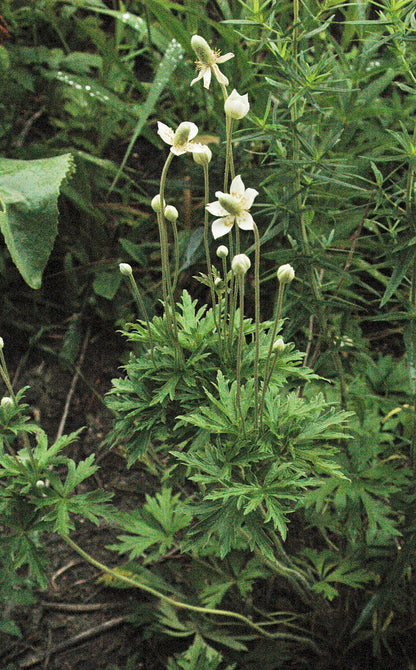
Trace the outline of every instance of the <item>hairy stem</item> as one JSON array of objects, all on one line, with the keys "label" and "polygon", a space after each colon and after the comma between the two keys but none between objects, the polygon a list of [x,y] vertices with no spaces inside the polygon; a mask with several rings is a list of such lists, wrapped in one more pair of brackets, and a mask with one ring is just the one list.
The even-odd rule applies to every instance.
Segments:
[{"label": "hairy stem", "polygon": [[132,293],[136,303],[146,323],[146,327],[148,332],[150,349],[151,353],[151,358],[154,366],[155,365],[154,352],[154,347],[153,340],[151,332],[150,322],[144,302],[136,282],[131,272],[128,277],[131,288]]},{"label": "hairy stem", "polygon": [[214,323],[218,336],[220,356],[222,355],[222,341],[220,327],[221,316],[220,301],[219,304],[219,312],[217,317],[217,303],[214,288],[212,283],[213,279],[212,272],[212,267],[210,255],[208,234],[209,230],[209,221],[208,210],[205,208],[209,201],[209,170],[208,165],[203,165],[204,175],[204,243],[207,268],[207,274],[210,284],[210,289]]},{"label": "hairy stem", "polygon": [[244,334],[244,274],[240,274],[238,277],[238,284],[240,299],[239,310],[240,308],[239,323],[239,329],[236,366],[236,380],[237,384],[236,397],[236,401],[242,424],[243,436],[246,437],[245,423],[243,413],[241,407],[241,374],[242,354]]},{"label": "hairy stem", "polygon": [[259,408],[259,357],[260,335],[260,240],[257,226],[253,221],[253,229],[255,240],[255,264],[254,273],[255,295],[255,347],[254,370],[254,391],[255,395],[254,399],[255,407],[255,425],[258,426]]},{"label": "hairy stem", "polygon": [[286,284],[282,283],[279,283],[278,297],[277,302],[277,309],[269,347],[263,377],[263,385],[259,411],[260,423],[260,430],[262,429],[263,423],[263,416],[265,396],[272,374],[274,366],[270,364],[273,350],[273,346],[278,328],[279,324],[283,300],[284,292]]},{"label": "hairy stem", "polygon": [[166,226],[166,222],[164,214],[165,206],[165,200],[164,195],[167,173],[174,154],[170,151],[163,168],[160,180],[160,189],[159,189],[161,209],[158,213],[158,220],[161,251],[163,285],[166,318],[176,349],[177,354],[181,363],[184,361],[183,352],[179,344],[177,326],[175,315],[175,307],[170,270],[168,243]]},{"label": "hairy stem", "polygon": [[174,295],[177,286],[179,273],[179,252],[178,231],[176,221],[171,221],[173,233],[174,243],[174,273],[172,285],[172,294]]}]

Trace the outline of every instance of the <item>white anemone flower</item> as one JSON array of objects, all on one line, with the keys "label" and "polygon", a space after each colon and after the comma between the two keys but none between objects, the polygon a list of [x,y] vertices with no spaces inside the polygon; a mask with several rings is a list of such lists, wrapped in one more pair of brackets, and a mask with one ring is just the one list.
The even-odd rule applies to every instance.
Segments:
[{"label": "white anemone flower", "polygon": [[234,119],[238,120],[244,118],[247,114],[250,108],[248,100],[248,94],[241,95],[234,89],[230,95],[229,95],[224,104],[224,108],[226,115]]},{"label": "white anemone flower", "polygon": [[202,78],[205,89],[210,87],[212,73],[219,83],[226,86],[229,82],[227,77],[219,70],[218,63],[223,63],[234,57],[233,53],[229,52],[221,56],[219,51],[213,51],[204,38],[198,35],[194,35],[191,40],[191,45],[199,59],[195,63],[199,72],[197,77],[191,81],[191,86]]},{"label": "white anemone flower", "polygon": [[205,150],[203,145],[192,141],[198,132],[198,127],[193,122],[182,122],[175,131],[165,124],[159,121],[158,122],[158,133],[162,140],[171,146],[170,151],[174,154],[178,156],[188,152],[194,153],[195,152],[201,153]]},{"label": "white anemone flower", "polygon": [[217,201],[210,203],[206,206],[208,212],[220,218],[215,219],[212,224],[212,235],[216,239],[230,232],[234,224],[237,223],[238,227],[244,230],[254,230],[254,221],[251,215],[248,211],[259,192],[252,188],[246,189],[239,174],[232,180],[229,194],[223,193],[219,191],[216,192]]}]

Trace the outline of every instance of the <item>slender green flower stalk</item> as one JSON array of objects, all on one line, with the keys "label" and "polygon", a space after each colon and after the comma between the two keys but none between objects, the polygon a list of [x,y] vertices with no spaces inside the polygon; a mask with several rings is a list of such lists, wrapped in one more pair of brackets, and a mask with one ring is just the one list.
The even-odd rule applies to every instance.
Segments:
[{"label": "slender green flower stalk", "polygon": [[224,173],[224,180],[223,184],[224,192],[227,192],[228,186],[229,175],[231,172],[231,179],[235,178],[234,159],[233,161],[232,143],[233,121],[230,117],[226,116],[226,155]]},{"label": "slender green flower stalk", "polygon": [[230,306],[229,315],[228,331],[227,342],[227,350],[229,354],[232,350],[234,337],[235,315],[237,307],[238,293],[238,283],[235,275],[232,274],[230,285],[230,293],[229,302]]},{"label": "slender green flower stalk", "polygon": [[[226,260],[229,253],[228,248],[224,245],[220,245],[217,249],[217,257],[221,258],[222,262],[222,269],[224,285],[225,285],[224,292],[224,309],[222,310],[220,304],[219,312],[220,328],[224,342],[225,347],[226,345],[226,330],[228,310],[229,300],[229,290],[227,278],[227,262]],[[221,319],[222,321],[222,327],[221,324]]]},{"label": "slender green flower stalk", "polygon": [[249,110],[248,94],[242,96],[234,89],[230,95],[226,97],[226,90],[223,90],[224,100],[224,109],[226,116],[226,159],[224,175],[224,191],[227,191],[228,185],[228,178],[230,172],[231,178],[233,180],[235,176],[234,161],[232,147],[232,137],[234,120],[239,120],[245,117]]},{"label": "slender green flower stalk", "polygon": [[237,351],[236,372],[236,380],[237,384],[236,397],[236,401],[242,424],[243,435],[246,437],[245,422],[241,407],[241,374],[242,354],[244,335],[244,277],[251,265],[250,259],[244,254],[239,254],[234,257],[232,261],[232,270],[238,281],[238,288],[240,300],[239,303],[239,330]]},{"label": "slender green flower stalk", "polygon": [[167,230],[165,216],[165,200],[164,196],[167,173],[172,159],[175,153],[171,150],[165,162],[162,172],[160,182],[160,198],[161,206],[160,210],[157,214],[158,219],[162,264],[162,274],[164,279],[166,296],[165,301],[165,312],[169,330],[170,329],[179,359],[183,363],[183,352],[178,341],[178,333],[175,312],[175,305],[170,267]]},{"label": "slender green flower stalk", "polygon": [[220,357],[222,354],[222,340],[220,327],[221,311],[220,306],[217,314],[217,302],[214,287],[212,283],[212,267],[210,255],[208,234],[209,228],[208,210],[206,209],[209,199],[209,163],[212,157],[212,153],[208,147],[205,147],[205,153],[194,153],[193,156],[195,162],[203,167],[204,177],[204,244],[208,277],[210,282],[210,289],[213,315],[215,327],[218,334]]},{"label": "slender green flower stalk", "polygon": [[[415,232],[416,226],[414,222],[413,209],[414,177],[415,170],[413,162],[409,162],[407,170],[407,175],[405,197],[406,215],[410,224],[413,228]],[[413,257],[411,272],[410,301],[410,321],[415,318],[416,308],[416,251]],[[413,467],[416,463],[416,393],[414,393],[413,404],[413,419],[411,445],[411,456]],[[415,124],[413,135],[413,144],[416,139],[416,126]]]},{"label": "slender green flower stalk", "polygon": [[260,334],[260,240],[257,225],[253,222],[253,229],[255,241],[255,263],[254,274],[255,296],[255,347],[254,370],[254,391],[255,395],[254,399],[255,407],[255,420],[256,426],[258,426],[259,408],[259,356]]},{"label": "slender green flower stalk", "polygon": [[[206,154],[194,154],[193,157],[195,162],[203,167],[204,175],[204,244],[208,277],[211,276],[212,270],[209,246],[208,232],[209,230],[208,211],[205,207],[208,205],[209,197],[209,165],[212,155],[210,149],[206,147]],[[214,297],[212,294],[213,304],[215,304]]]},{"label": "slender green flower stalk", "polygon": [[128,279],[132,294],[141,313],[146,323],[147,331],[148,331],[150,348],[152,361],[155,366],[154,351],[154,346],[151,331],[150,323],[145,305],[142,297],[136,282],[134,278],[132,269],[131,265],[124,263],[120,263],[119,266],[120,273]]},{"label": "slender green flower stalk", "polygon": [[260,430],[262,429],[263,423],[264,402],[267,389],[272,375],[274,364],[271,364],[271,359],[273,352],[277,352],[275,346],[276,342],[275,338],[279,324],[284,294],[286,283],[282,282],[279,282],[279,287],[278,294],[276,315],[275,319],[268,352],[264,371],[262,392],[259,411],[260,419]]},{"label": "slender green flower stalk", "polygon": [[177,220],[179,215],[178,211],[175,207],[171,205],[167,205],[165,208],[164,215],[165,219],[171,223],[173,232],[174,244],[174,272],[172,286],[172,294],[174,295],[178,280],[179,272],[179,244],[178,237]]},{"label": "slender green flower stalk", "polygon": [[[168,328],[173,340],[174,338],[174,331],[171,316],[171,302],[168,287],[168,278],[170,278],[170,274],[169,259],[166,245],[167,243],[165,232],[165,221],[162,213],[164,209],[163,200],[163,196],[161,194],[157,194],[152,200],[151,205],[157,216],[157,220],[159,232],[162,272],[162,291],[165,308],[165,312]],[[173,154],[169,154],[168,158],[164,166],[170,161]]]},{"label": "slender green flower stalk", "polygon": [[[283,352],[285,347],[284,342],[282,338],[275,339],[280,319],[286,285],[290,284],[295,277],[295,272],[293,268],[290,264],[286,264],[279,267],[276,274],[279,282],[278,298],[276,315],[273,329],[264,373],[264,379],[261,406],[261,416],[264,405],[264,397],[271,379],[276,362],[277,356]],[[272,353],[273,357],[271,362]]]},{"label": "slender green flower stalk", "polygon": [[158,124],[158,134],[170,147],[170,151],[163,168],[160,180],[160,207],[158,213],[158,221],[161,247],[162,269],[162,273],[165,284],[165,310],[168,326],[172,333],[173,339],[182,364],[184,359],[183,352],[178,341],[178,333],[175,315],[175,306],[170,268],[168,244],[165,216],[165,199],[164,194],[167,174],[173,156],[179,156],[189,152],[193,154],[206,152],[205,146],[192,140],[198,135],[198,128],[193,122],[182,122],[175,131],[166,125],[159,121]]},{"label": "slender green flower stalk", "polygon": [[[407,175],[405,197],[405,201],[406,215],[415,232],[416,226],[414,222],[414,216],[412,218],[414,185],[414,180],[415,168],[413,162],[409,162],[407,170]],[[415,310],[416,306],[416,252],[413,258],[413,260],[411,279],[410,302],[412,310]],[[415,124],[413,135],[413,142],[416,142],[416,126]]]}]

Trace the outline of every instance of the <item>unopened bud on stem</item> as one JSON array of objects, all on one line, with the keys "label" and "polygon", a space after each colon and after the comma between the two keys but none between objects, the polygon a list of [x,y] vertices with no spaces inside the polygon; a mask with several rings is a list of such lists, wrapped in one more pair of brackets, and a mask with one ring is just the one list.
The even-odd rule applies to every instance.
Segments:
[{"label": "unopened bud on stem", "polygon": [[217,257],[221,258],[225,258],[227,257],[229,252],[228,248],[224,245],[221,245],[217,248],[216,253]]},{"label": "unopened bud on stem", "polygon": [[176,222],[178,218],[179,214],[177,208],[172,205],[167,205],[165,208],[164,215],[167,220],[172,223]]},{"label": "unopened bud on stem", "polygon": [[224,104],[224,108],[226,115],[233,119],[238,120],[244,118],[247,114],[249,110],[250,106],[248,100],[248,94],[241,95],[234,89],[230,95],[229,95]]},{"label": "unopened bud on stem", "polygon": [[132,276],[133,273],[131,265],[127,263],[120,263],[119,266],[119,270],[122,275],[127,276]]},{"label": "unopened bud on stem", "polygon": [[156,213],[160,213],[162,209],[161,202],[160,194],[156,194],[158,195],[154,196],[151,202],[151,206],[154,212],[155,211]]},{"label": "unopened bud on stem", "polygon": [[277,277],[280,283],[283,284],[291,283],[295,276],[295,272],[293,268],[290,264],[286,264],[279,267],[277,271]]},{"label": "unopened bud on stem", "polygon": [[235,275],[245,275],[251,266],[251,262],[248,256],[244,254],[239,254],[233,257],[232,264],[232,270]]},{"label": "unopened bud on stem", "polygon": [[276,353],[282,353],[285,349],[285,343],[282,337],[278,338],[277,338],[273,344],[272,351]]},{"label": "unopened bud on stem", "polygon": [[195,163],[204,167],[208,165],[212,158],[212,153],[208,146],[204,145],[203,146],[201,150],[197,152],[193,152],[193,158]]}]

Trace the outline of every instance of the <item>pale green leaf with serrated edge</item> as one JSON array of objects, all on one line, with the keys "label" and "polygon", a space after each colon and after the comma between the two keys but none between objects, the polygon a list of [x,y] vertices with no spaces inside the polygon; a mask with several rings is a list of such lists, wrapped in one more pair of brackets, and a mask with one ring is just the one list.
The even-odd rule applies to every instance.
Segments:
[{"label": "pale green leaf with serrated edge", "polygon": [[58,199],[60,186],[72,167],[72,157],[70,153],[55,157],[28,161],[0,158],[0,227],[12,258],[23,278],[31,288],[40,288],[43,272],[53,247],[58,230]]}]

